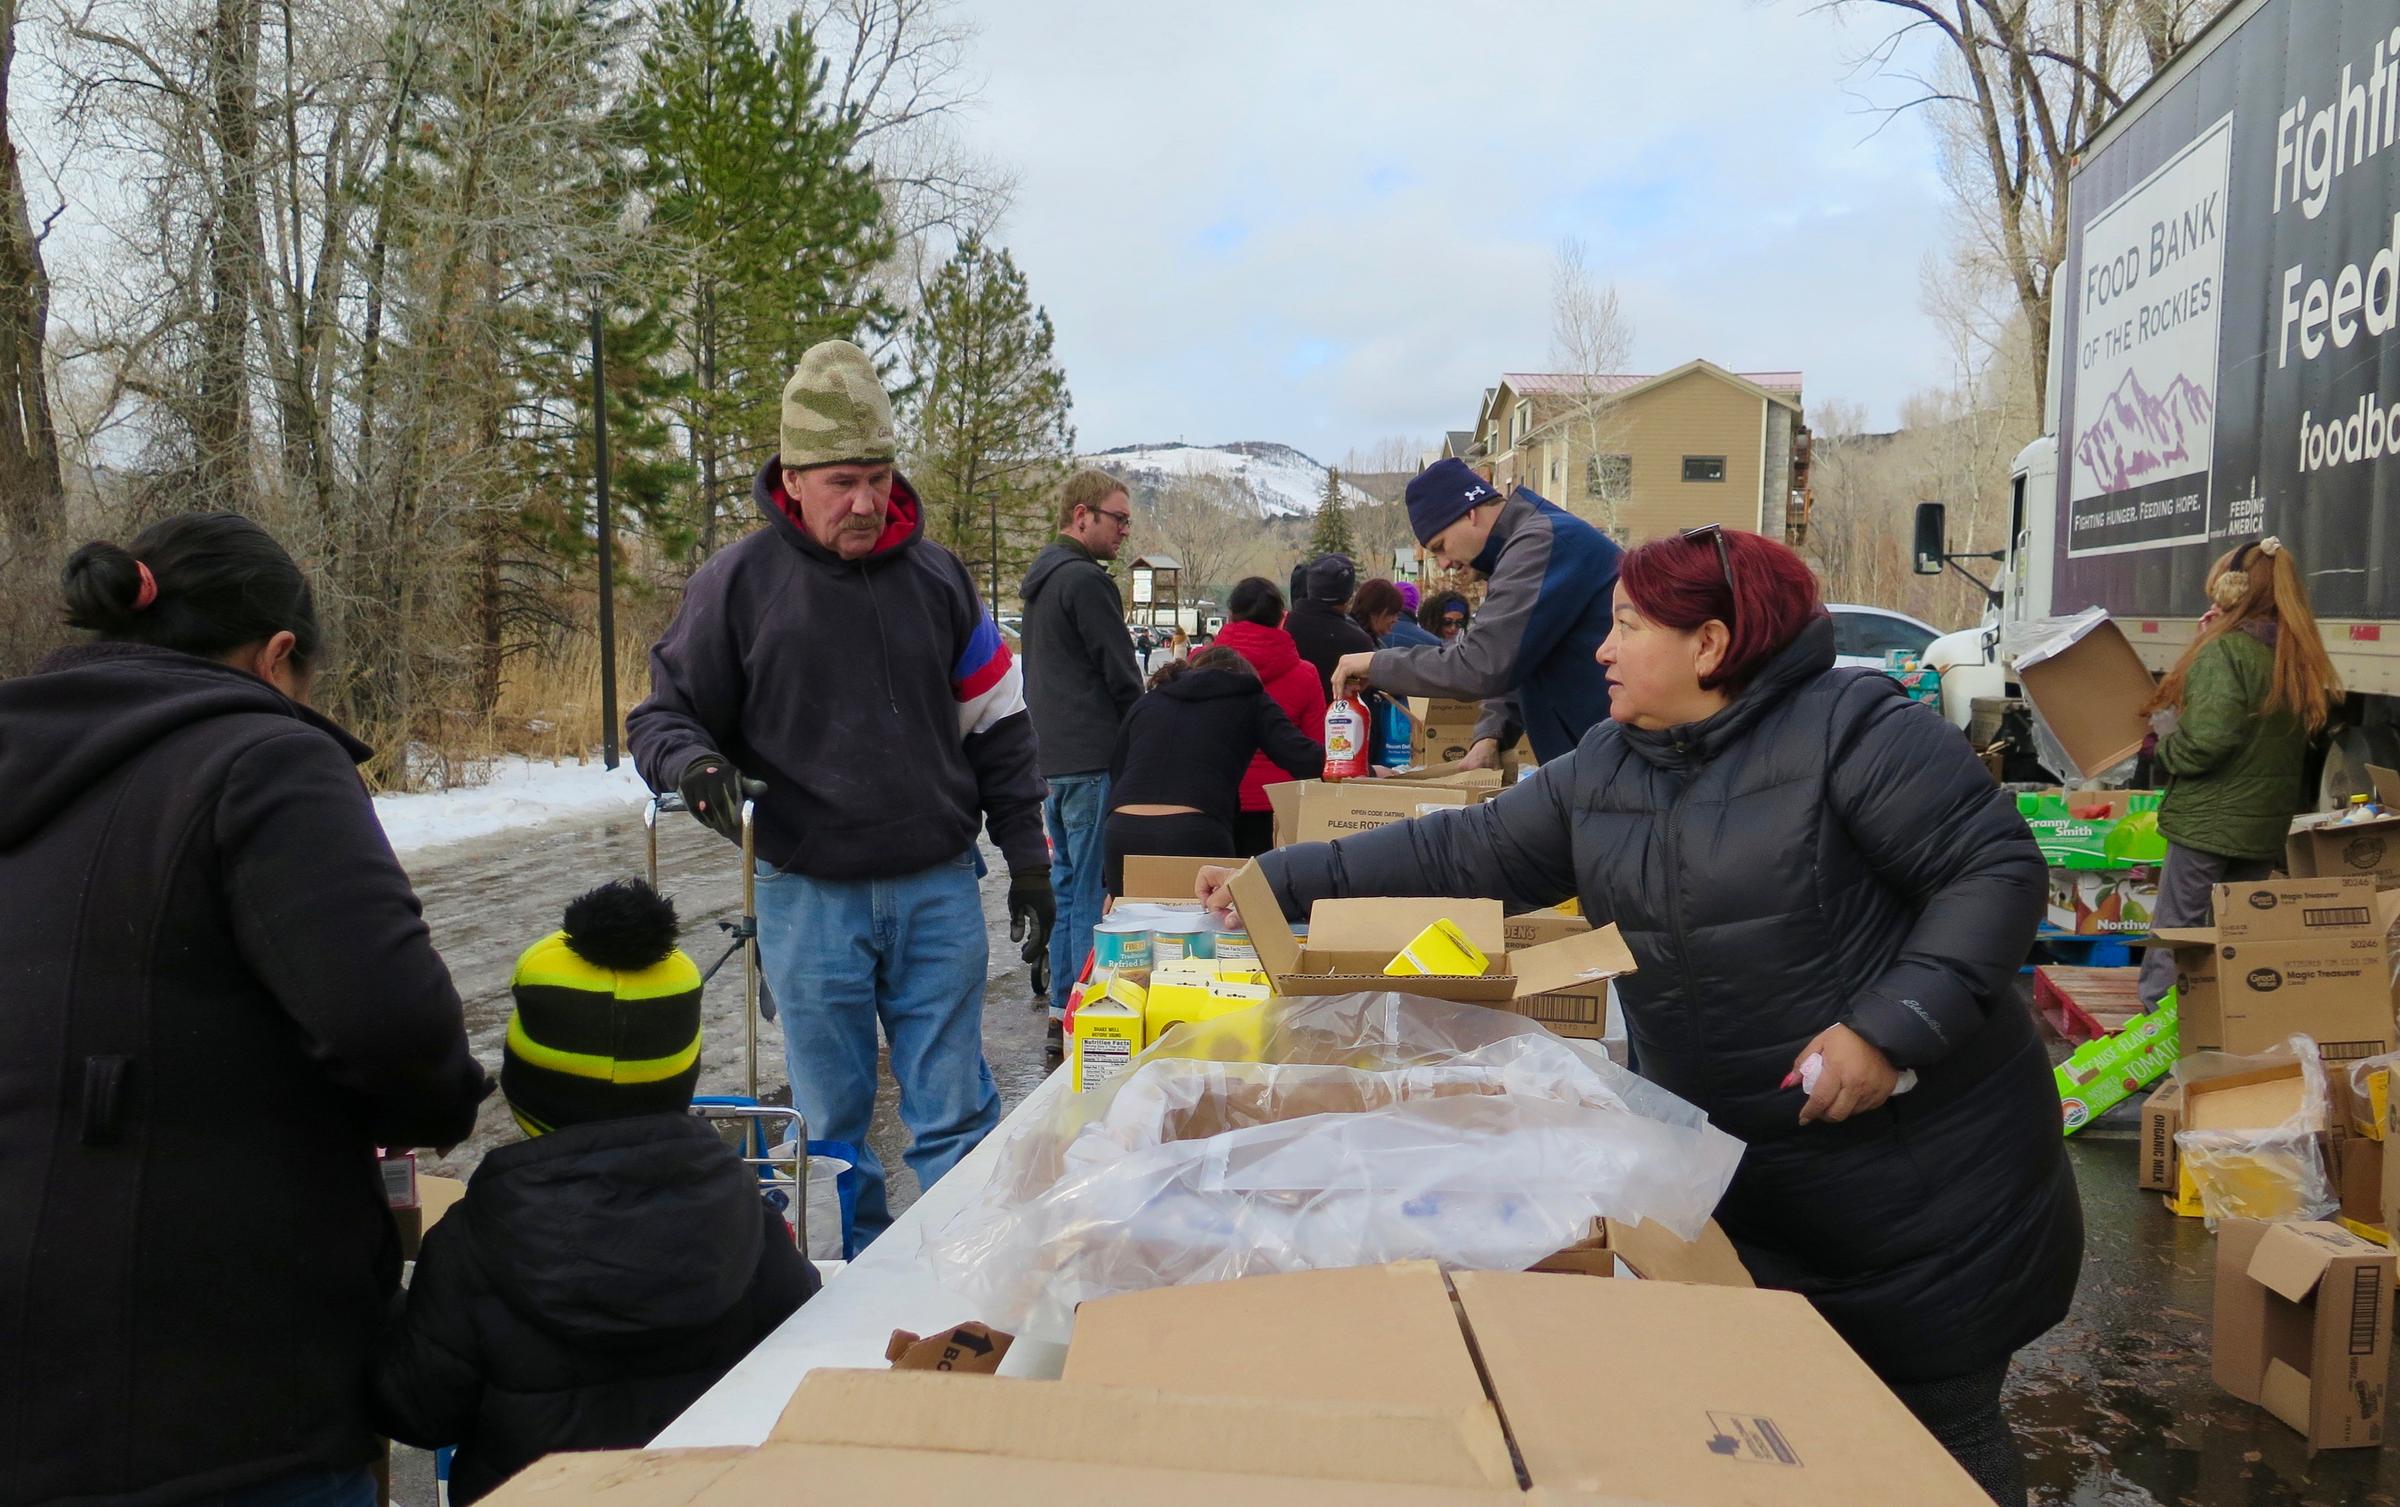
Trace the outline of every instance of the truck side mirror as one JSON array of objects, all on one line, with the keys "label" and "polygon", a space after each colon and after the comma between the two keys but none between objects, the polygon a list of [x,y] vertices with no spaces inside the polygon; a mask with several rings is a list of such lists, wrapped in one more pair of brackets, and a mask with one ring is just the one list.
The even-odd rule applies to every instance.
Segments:
[{"label": "truck side mirror", "polygon": [[1915,520],[1914,569],[1918,575],[1940,575],[1945,567],[1946,549],[1946,504],[1936,501],[1925,501],[1917,505]]}]

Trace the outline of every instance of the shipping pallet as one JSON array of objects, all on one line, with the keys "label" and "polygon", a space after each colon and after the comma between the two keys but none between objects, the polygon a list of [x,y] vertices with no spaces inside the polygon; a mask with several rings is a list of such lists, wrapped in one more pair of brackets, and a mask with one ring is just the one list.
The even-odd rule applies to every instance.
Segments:
[{"label": "shipping pallet", "polygon": [[2070,1045],[2096,1040],[2120,1030],[2126,1022],[2145,1012],[2138,993],[2139,967],[2081,967],[2047,963],[2034,969],[2033,1004],[2038,1017]]}]

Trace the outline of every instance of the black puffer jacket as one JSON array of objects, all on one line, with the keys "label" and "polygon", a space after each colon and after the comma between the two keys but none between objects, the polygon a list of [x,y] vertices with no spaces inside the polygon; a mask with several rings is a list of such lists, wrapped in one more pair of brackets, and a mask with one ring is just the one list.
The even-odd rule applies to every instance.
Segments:
[{"label": "black puffer jacket", "polygon": [[644,1446],[818,1289],[817,1272],[799,1253],[781,1216],[763,1204],[756,1176],[705,1122],[683,1115],[646,1115],[573,1126],[490,1152],[473,1175],[466,1197],[427,1235],[409,1292],[397,1300],[375,1391],[379,1423],[393,1438],[428,1448],[455,1444],[451,1500],[471,1503],[547,1452]]},{"label": "black puffer jacket", "polygon": [[[1604,721],[1574,751],[1497,799],[1338,841],[1283,850],[1261,859],[1290,913],[1326,895],[1489,895],[1517,905],[1547,905],[1576,894],[1595,924],[1617,923],[1640,965],[1619,987],[1640,1072],[1699,1106],[1749,1147],[1717,1215],[1761,1283],[1804,1293],[1882,1376],[1895,1381],[1955,1376],[2001,1360],[2065,1315],[2080,1265],[2083,1226],[2046,1056],[2011,986],[2043,906],[2043,863],[2023,824],[1953,730],[1874,672],[1834,670],[1831,623],[1813,624],[1728,709],[1702,723],[1651,734]],[[1842,1021],[1921,1077],[1914,1091],[1840,1124],[1797,1125],[1803,1094],[1777,1088],[1801,1046]]]}]

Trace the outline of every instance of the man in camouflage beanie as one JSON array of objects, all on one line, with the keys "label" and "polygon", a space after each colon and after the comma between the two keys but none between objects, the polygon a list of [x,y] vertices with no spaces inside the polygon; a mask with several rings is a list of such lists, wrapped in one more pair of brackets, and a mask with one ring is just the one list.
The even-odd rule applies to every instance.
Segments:
[{"label": "man in camouflage beanie", "polygon": [[860,1149],[856,1227],[863,1242],[888,1223],[882,1168],[866,1141],[875,1101],[878,1021],[889,1041],[913,1142],[907,1160],[928,1188],[998,1122],[998,1098],[980,1046],[987,950],[974,844],[983,824],[1008,864],[1012,935],[1045,939],[1055,920],[1034,737],[1019,671],[960,558],[924,534],[925,507],[897,468],[892,407],[868,355],[845,340],[807,350],[783,392],[779,451],[760,468],[752,495],[768,526],[723,549],[690,578],[674,622],[652,652],[652,695],[627,718],[636,766],[655,791],[680,791],[697,820],[738,839],[746,799],[755,804],[761,958],[779,1008],[794,1099],[814,1133]]}]

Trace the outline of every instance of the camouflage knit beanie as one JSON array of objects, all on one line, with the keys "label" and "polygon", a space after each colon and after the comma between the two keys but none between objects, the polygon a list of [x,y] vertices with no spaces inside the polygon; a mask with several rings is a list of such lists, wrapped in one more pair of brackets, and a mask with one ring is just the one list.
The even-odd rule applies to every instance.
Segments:
[{"label": "camouflage knit beanie", "polygon": [[845,462],[888,462],[896,458],[895,425],[890,401],[867,353],[846,340],[820,342],[807,351],[783,389],[779,459],[785,468],[802,469]]}]

